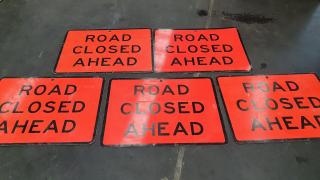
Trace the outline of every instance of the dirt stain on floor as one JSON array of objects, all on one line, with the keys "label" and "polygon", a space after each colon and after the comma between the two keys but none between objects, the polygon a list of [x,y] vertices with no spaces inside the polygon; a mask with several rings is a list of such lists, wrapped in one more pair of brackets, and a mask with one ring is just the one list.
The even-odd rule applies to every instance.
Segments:
[{"label": "dirt stain on floor", "polygon": [[223,15],[225,19],[232,20],[249,24],[255,24],[253,23],[262,24],[269,23],[273,21],[274,21],[274,19],[269,17],[264,16],[259,14],[241,13],[234,13],[222,12]]}]

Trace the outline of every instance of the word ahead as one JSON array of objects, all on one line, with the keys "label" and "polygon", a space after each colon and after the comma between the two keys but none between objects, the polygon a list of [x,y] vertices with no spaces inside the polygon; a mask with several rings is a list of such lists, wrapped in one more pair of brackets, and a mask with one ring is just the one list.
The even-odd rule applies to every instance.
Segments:
[{"label": "word ahead", "polygon": [[4,144],[21,143],[60,143],[83,142],[88,142],[92,141],[93,137],[103,79],[101,78],[5,78],[0,80],[0,143]]},{"label": "word ahead", "polygon": [[151,38],[151,29],[132,29],[130,30],[73,30],[68,32],[56,69],[57,73],[66,72],[145,72],[152,71]]},{"label": "word ahead", "polygon": [[249,76],[225,77],[218,78],[218,80],[229,116],[237,141],[253,141],[276,140],[299,139],[303,139],[320,138],[320,84],[318,78],[313,74],[294,74],[292,75]]},{"label": "word ahead", "polygon": [[225,139],[213,90],[211,80],[206,78],[198,78],[194,79],[146,79],[124,80],[112,80],[106,120],[105,132],[103,142],[104,145],[134,145],[157,144],[188,143],[224,143]]},{"label": "word ahead", "polygon": [[249,71],[251,67],[240,39],[238,32],[236,28],[230,28],[226,29],[214,29],[192,30],[168,30],[170,29],[158,30],[155,33],[155,71],[160,72],[167,72],[216,71]]}]

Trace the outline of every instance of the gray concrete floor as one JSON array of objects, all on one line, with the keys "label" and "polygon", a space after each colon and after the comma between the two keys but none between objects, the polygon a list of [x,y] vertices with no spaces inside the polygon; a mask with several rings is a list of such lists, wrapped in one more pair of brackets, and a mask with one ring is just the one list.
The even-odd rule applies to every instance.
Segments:
[{"label": "gray concrete floor", "polygon": [[[0,5],[0,77],[13,76],[27,77],[34,76],[70,76],[52,73],[67,30],[72,29],[125,28],[195,28],[238,27],[253,67],[249,74],[294,73],[315,72],[320,76],[320,1],[282,0],[259,1],[255,0],[163,0],[159,1],[147,0],[124,0],[120,1],[112,0],[107,1],[97,0],[84,1],[72,0],[58,0],[54,1],[34,0],[1,0]],[[90,145],[33,145],[0,147],[0,179],[43,180],[97,179],[126,180],[136,179],[147,180],[170,180],[174,179],[193,180],[197,179],[206,180],[216,179],[221,180],[282,180],[286,179],[295,180],[320,180],[320,141],[285,142],[261,144],[248,144],[240,145],[235,143],[220,96],[218,92],[218,100],[222,110],[222,117],[227,133],[228,143],[224,145],[202,145],[116,148],[109,148],[100,146],[102,125],[107,99],[103,99],[98,121],[95,142]],[[236,74],[240,73],[179,73],[141,74],[131,74],[130,77],[209,77],[214,78],[219,75]],[[125,78],[130,74],[92,74],[104,77],[108,81],[112,78]],[[103,96],[106,97],[108,83],[105,83]]]}]

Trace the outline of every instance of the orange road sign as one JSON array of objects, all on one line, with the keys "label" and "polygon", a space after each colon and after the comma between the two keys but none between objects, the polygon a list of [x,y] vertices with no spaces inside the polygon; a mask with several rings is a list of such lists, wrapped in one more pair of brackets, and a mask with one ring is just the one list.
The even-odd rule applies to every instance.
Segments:
[{"label": "orange road sign", "polygon": [[103,80],[102,78],[4,78],[0,80],[0,144],[35,143],[88,143],[92,141],[96,122]]},{"label": "orange road sign", "polygon": [[320,85],[319,80],[315,74],[289,74],[287,75],[268,75],[246,76],[218,77],[218,80],[229,117],[234,133],[236,140],[241,142],[246,141],[288,140],[291,139],[303,139],[320,138]]},{"label": "orange road sign", "polygon": [[227,28],[223,29],[208,29],[186,30],[182,30],[160,29],[155,31],[155,72],[186,72],[209,71],[249,71],[251,67],[240,38],[236,28]]},{"label": "orange road sign", "polygon": [[67,33],[66,39],[59,58],[55,71],[59,73],[94,72],[152,72],[152,59],[151,36],[151,29],[128,29],[126,30],[72,30]]},{"label": "orange road sign", "polygon": [[112,80],[111,85],[103,143],[105,145],[117,145],[121,146],[134,145],[159,144],[190,143],[225,143],[224,134],[212,85],[211,79],[207,78],[192,78],[190,79],[126,79]]}]

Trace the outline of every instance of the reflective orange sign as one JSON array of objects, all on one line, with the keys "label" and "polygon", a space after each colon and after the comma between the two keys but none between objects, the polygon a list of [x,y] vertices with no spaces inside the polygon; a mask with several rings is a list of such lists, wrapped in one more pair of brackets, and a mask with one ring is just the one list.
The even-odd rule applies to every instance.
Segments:
[{"label": "reflective orange sign", "polygon": [[59,73],[76,72],[147,72],[152,71],[152,60],[151,37],[151,29],[129,29],[127,30],[72,30],[67,33],[66,39],[56,67],[55,71]]},{"label": "reflective orange sign", "polygon": [[289,75],[274,75],[219,77],[218,79],[223,97],[235,136],[237,141],[255,141],[276,140],[299,139],[320,138],[320,86],[319,79],[313,74],[293,74]]},{"label": "reflective orange sign", "polygon": [[179,30],[164,29],[156,30],[155,35],[155,72],[175,72],[208,71],[249,71],[251,67],[240,39],[238,32],[236,28],[228,28],[224,29]]},{"label": "reflective orange sign", "polygon": [[194,79],[134,79],[112,80],[111,85],[106,121],[103,143],[105,145],[135,145],[158,144],[189,143],[224,143],[225,141],[223,130],[220,120],[217,106],[211,80],[207,78],[196,78]]},{"label": "reflective orange sign", "polygon": [[5,78],[0,80],[0,144],[27,143],[70,143],[91,142],[93,137],[100,97],[103,79],[101,78]]}]

